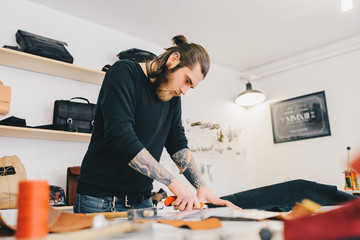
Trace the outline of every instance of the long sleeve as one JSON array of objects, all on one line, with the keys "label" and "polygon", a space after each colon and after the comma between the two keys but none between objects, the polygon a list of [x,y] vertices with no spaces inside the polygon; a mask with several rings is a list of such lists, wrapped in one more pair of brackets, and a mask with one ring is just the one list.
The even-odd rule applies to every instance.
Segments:
[{"label": "long sleeve", "polygon": [[138,63],[127,60],[119,60],[107,72],[98,97],[95,115],[95,124],[89,147],[82,162],[77,193],[93,196],[111,196],[121,193],[146,192],[152,189],[152,179],[131,168],[128,164],[144,147],[159,162],[164,146],[172,153],[187,147],[187,142],[181,122],[181,104],[180,97],[175,97],[167,102],[162,102],[155,93],[154,85],[146,76]]},{"label": "long sleeve", "polygon": [[136,72],[133,70],[131,65],[125,64],[121,64],[117,61],[107,74],[105,78],[105,83],[102,89],[101,95],[99,97],[99,103],[102,110],[102,116],[104,123],[104,138],[109,147],[114,154],[123,156],[129,163],[144,146],[139,140],[135,133],[134,128],[135,124],[134,115],[136,100],[136,88],[138,87],[134,81]]},{"label": "long sleeve", "polygon": [[179,96],[174,102],[174,110],[172,118],[170,130],[167,138],[165,146],[169,154],[172,155],[178,151],[185,148],[188,148],[187,144],[188,144],[187,138],[185,137],[185,133],[184,128],[182,124],[182,120],[181,99]]}]

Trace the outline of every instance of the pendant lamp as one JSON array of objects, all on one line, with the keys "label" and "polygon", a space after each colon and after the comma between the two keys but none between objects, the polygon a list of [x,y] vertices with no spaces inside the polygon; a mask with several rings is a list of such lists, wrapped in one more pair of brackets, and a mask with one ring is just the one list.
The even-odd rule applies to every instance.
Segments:
[{"label": "pendant lamp", "polygon": [[255,90],[252,89],[252,86],[250,82],[247,82],[246,85],[246,91],[242,92],[235,100],[235,102],[241,106],[246,107],[251,107],[261,103],[265,101],[266,97],[264,94],[259,91]]}]

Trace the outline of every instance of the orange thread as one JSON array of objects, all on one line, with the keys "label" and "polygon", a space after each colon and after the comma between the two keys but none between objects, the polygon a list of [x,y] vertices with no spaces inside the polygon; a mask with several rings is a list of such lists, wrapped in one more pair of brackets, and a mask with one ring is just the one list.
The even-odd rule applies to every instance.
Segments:
[{"label": "orange thread", "polygon": [[49,194],[50,189],[47,181],[38,180],[40,181],[22,181],[19,183],[18,206],[17,228],[16,235],[16,239],[29,238],[39,238],[46,237],[48,233],[48,220],[49,208],[48,204]]}]

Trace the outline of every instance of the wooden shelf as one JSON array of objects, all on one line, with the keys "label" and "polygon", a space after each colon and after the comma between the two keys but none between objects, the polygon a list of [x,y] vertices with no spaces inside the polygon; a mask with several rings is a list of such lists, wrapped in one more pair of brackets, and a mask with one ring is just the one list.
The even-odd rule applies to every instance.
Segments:
[{"label": "wooden shelf", "polygon": [[90,83],[94,84],[101,85],[102,82],[105,75],[105,72],[82,67],[78,66],[68,63],[47,58],[18,51],[4,48],[0,48],[0,64],[3,65],[41,73],[64,78]]},{"label": "wooden shelf", "polygon": [[[59,77],[80,81],[93,84],[101,85],[105,74],[105,72],[82,67],[68,63],[47,58],[5,48],[0,48],[0,65],[12,67]],[[63,141],[78,142],[90,142],[91,134],[74,132],[59,131],[53,130],[10,126],[0,125],[0,136],[5,137],[26,138]]]},{"label": "wooden shelf", "polygon": [[67,141],[74,142],[83,142],[87,143],[90,142],[91,134],[87,133],[72,132],[41,129],[33,128],[19,127],[0,125],[0,136],[6,137],[27,138],[49,140]]}]

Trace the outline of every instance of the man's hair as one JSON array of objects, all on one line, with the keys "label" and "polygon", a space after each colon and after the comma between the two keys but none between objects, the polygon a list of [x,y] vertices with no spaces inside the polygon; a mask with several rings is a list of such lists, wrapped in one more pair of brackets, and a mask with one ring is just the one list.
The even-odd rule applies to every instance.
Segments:
[{"label": "man's hair", "polygon": [[151,71],[148,76],[152,78],[157,78],[158,76],[168,72],[168,69],[166,65],[167,61],[171,54],[176,52],[180,53],[180,63],[175,67],[169,71],[174,72],[178,69],[184,67],[188,67],[191,69],[198,63],[200,64],[202,75],[203,73],[204,79],[207,74],[209,70],[210,66],[210,58],[206,50],[201,46],[197,44],[192,43],[188,43],[186,37],[182,35],[178,35],[172,38],[172,40],[174,45],[170,48],[166,48],[164,53],[159,56],[151,63],[158,67],[155,71],[150,67]]}]

